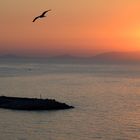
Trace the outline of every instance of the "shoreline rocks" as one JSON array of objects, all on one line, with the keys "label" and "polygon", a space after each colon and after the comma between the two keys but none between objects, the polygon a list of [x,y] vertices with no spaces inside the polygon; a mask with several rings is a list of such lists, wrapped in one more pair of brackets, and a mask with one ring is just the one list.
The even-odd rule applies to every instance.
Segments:
[{"label": "shoreline rocks", "polygon": [[64,103],[59,102],[53,99],[42,99],[32,98],[28,98],[12,97],[0,96],[0,108],[10,109],[17,110],[29,110],[27,111],[32,110],[56,110],[71,109],[75,107],[71,106],[70,106]]}]

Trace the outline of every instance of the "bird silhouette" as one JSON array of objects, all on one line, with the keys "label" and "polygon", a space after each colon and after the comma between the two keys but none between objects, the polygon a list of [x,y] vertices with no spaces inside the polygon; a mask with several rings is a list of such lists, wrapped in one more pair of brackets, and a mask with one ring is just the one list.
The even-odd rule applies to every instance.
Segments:
[{"label": "bird silhouette", "polygon": [[50,9],[46,11],[45,11],[39,16],[35,17],[33,21],[34,23],[38,18],[42,18],[46,17],[45,14],[50,11],[52,10]]}]

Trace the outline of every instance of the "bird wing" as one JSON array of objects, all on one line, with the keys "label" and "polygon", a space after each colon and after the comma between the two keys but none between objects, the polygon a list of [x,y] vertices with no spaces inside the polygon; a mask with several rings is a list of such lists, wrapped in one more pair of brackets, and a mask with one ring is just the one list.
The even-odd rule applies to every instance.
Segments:
[{"label": "bird wing", "polygon": [[48,10],[43,12],[41,16],[44,16],[47,12],[51,11],[51,9]]},{"label": "bird wing", "polygon": [[33,21],[34,23],[39,17],[40,16],[36,17],[35,17]]}]

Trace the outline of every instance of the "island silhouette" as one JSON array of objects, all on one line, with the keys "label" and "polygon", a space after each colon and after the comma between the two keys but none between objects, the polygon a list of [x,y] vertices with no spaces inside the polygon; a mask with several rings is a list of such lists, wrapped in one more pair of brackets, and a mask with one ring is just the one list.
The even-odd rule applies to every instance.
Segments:
[{"label": "island silhouette", "polygon": [[29,110],[27,111],[36,110],[55,110],[70,109],[75,107],[71,106],[70,106],[65,103],[62,103],[57,101],[53,99],[45,99],[29,98],[14,97],[0,96],[0,108],[8,109],[19,110]]}]

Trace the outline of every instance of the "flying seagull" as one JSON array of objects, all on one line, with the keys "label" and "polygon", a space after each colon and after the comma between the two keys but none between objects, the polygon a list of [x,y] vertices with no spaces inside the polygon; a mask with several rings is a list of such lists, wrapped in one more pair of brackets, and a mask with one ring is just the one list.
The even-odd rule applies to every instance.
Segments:
[{"label": "flying seagull", "polygon": [[34,23],[38,18],[42,18],[46,17],[45,14],[50,11],[52,10],[50,9],[46,11],[45,11],[39,16],[35,17],[33,21]]}]

